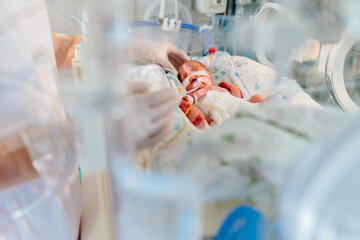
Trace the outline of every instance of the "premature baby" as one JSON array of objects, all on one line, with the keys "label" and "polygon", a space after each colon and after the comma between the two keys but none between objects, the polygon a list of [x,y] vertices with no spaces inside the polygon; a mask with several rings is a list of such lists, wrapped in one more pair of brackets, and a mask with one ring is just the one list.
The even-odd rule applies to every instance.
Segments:
[{"label": "premature baby", "polygon": [[[213,85],[213,78],[205,66],[201,62],[190,60],[181,65],[178,70],[179,75],[178,76],[188,94],[183,98],[179,108],[186,114],[188,118],[198,129],[204,129],[209,127],[211,123],[220,123],[231,117],[231,113],[236,111],[237,105],[240,99],[242,99],[242,94],[239,88],[233,84],[226,82],[220,82],[217,87]],[[254,95],[249,100],[250,103],[259,103],[264,101],[264,97],[260,95]],[[196,105],[191,107],[194,103]]]}]

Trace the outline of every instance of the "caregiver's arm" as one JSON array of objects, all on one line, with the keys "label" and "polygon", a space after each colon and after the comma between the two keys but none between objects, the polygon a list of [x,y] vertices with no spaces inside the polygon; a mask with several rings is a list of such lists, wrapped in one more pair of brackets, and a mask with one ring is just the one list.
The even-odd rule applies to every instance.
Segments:
[{"label": "caregiver's arm", "polygon": [[38,176],[38,174],[33,165],[26,147],[20,136],[14,136],[0,141],[0,191],[7,188],[17,185],[30,180]]},{"label": "caregiver's arm", "polygon": [[74,56],[74,47],[78,44],[82,42],[82,36],[75,35],[71,35],[56,33],[52,33],[52,35],[54,50],[56,59],[57,67],[59,71],[70,69],[72,67],[71,62],[71,61]]},{"label": "caregiver's arm", "polygon": [[[61,144],[66,150],[66,154],[74,153],[75,131],[73,123],[69,120],[65,120],[47,124],[38,125],[25,129],[19,133],[0,139],[0,189],[8,188],[17,185],[35,178],[41,174],[40,170],[48,169],[52,165],[49,165],[49,158],[56,156],[56,152],[53,152],[53,144]],[[47,161],[39,161],[43,159],[48,159]],[[56,134],[56,139],[55,141],[54,134]],[[41,144],[42,148],[37,147]],[[54,162],[54,167],[57,167]],[[37,161],[36,165],[33,164]],[[57,160],[51,159],[53,161]]]}]

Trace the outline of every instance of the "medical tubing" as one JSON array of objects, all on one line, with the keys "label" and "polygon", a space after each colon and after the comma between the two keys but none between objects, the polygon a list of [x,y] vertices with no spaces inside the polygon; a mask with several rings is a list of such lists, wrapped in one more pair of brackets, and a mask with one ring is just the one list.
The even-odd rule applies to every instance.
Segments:
[{"label": "medical tubing", "polygon": [[244,8],[242,4],[242,0],[238,0],[236,1],[235,16],[238,18],[242,17],[244,13]]},{"label": "medical tubing", "polygon": [[139,21],[134,22],[130,23],[130,27],[134,28],[145,27],[154,27],[159,26],[157,22],[140,21]]},{"label": "medical tubing", "polygon": [[227,16],[226,12],[225,12],[222,17],[220,25],[220,29],[224,28],[225,17]]},{"label": "medical tubing", "polygon": [[[159,13],[159,19],[164,19],[165,15],[165,12],[166,0],[162,0],[161,3]],[[180,19],[179,18],[179,13],[178,0],[174,0],[175,17],[176,20]]]},{"label": "medical tubing", "polygon": [[199,31],[202,36],[204,36],[205,44],[206,42],[208,49],[211,46],[215,46],[215,44],[214,35],[207,29],[200,29],[199,27]]},{"label": "medical tubing", "polygon": [[[179,94],[184,95],[184,96],[197,90],[198,90],[198,89],[201,85],[201,81],[198,79],[194,80],[198,82],[197,86],[193,89],[189,90],[191,91],[186,91],[186,87],[185,90],[185,94],[181,94],[180,90],[178,88]],[[168,80],[169,82],[169,79],[173,80],[177,80],[178,82],[178,80],[175,76],[177,75],[172,71],[174,70],[169,69],[170,71],[169,72],[165,74],[165,76]],[[171,82],[170,85],[172,85]]]},{"label": "medical tubing", "polygon": [[178,87],[176,85],[174,81],[178,81],[178,79],[171,74],[169,73],[168,72],[165,76],[165,77],[169,82],[171,88],[176,88],[179,94],[182,95],[181,93],[181,89]]},{"label": "medical tubing", "polygon": [[201,85],[201,81],[198,79],[194,80],[198,82],[198,84],[195,88],[190,90],[191,91],[186,91],[186,95],[188,95],[188,94],[193,92],[197,90],[198,90],[198,89]]},{"label": "medical tubing", "polygon": [[207,28],[203,28],[190,24],[182,23],[181,26],[182,29],[193,30],[191,31],[199,32],[204,38],[205,42],[208,48],[210,46],[215,46],[215,43],[213,34]]},{"label": "medical tubing", "polygon": [[[142,167],[146,167],[147,165],[155,155],[155,154],[168,145],[176,139],[185,129],[187,125],[185,118],[192,108],[197,105],[204,105],[209,106],[214,109],[217,113],[218,117],[215,121],[212,122],[216,123],[219,121],[220,117],[220,113],[218,109],[214,106],[210,104],[204,103],[196,103],[194,104],[193,104],[186,110],[182,119],[184,124],[179,131],[175,134],[168,140],[158,147],[153,151],[151,153],[148,159],[147,159],[142,163]],[[136,158],[138,158],[141,153],[141,151],[140,151],[136,154]]]},{"label": "medical tubing", "polygon": [[175,12],[175,19],[178,20],[179,20],[179,5],[178,7],[179,3],[178,5],[178,0],[174,0],[174,3],[175,7],[174,5],[175,10],[174,8]]},{"label": "medical tubing", "polygon": [[161,0],[161,3],[159,11],[159,19],[164,19],[165,13],[165,6],[166,0]]},{"label": "medical tubing", "polygon": [[204,105],[208,106],[212,108],[217,112],[217,116],[218,116],[216,120],[214,121],[215,120],[211,121],[215,123],[215,124],[218,123],[219,119],[220,121],[220,113],[218,109],[214,106],[210,104],[206,103],[196,103],[192,105],[191,105],[188,110],[187,110],[185,115],[187,115],[189,111],[190,111],[192,107],[199,105]]},{"label": "medical tubing", "polygon": [[[138,21],[130,23],[130,26],[134,28],[143,27],[154,27],[159,26],[157,22],[141,21]],[[200,30],[200,27],[190,24],[185,23],[181,23],[181,28],[184,29],[191,30],[197,32],[201,31]],[[211,35],[211,32],[207,30],[203,30],[209,32]]]},{"label": "medical tubing", "polygon": [[[186,91],[184,95],[188,95],[188,94],[197,90],[198,90],[198,89],[201,85],[201,81],[197,79],[196,80],[194,80],[198,82],[197,86],[193,89],[189,90],[191,91]],[[176,79],[175,78],[175,77],[168,73],[167,73],[165,77],[175,80],[178,80]]]}]

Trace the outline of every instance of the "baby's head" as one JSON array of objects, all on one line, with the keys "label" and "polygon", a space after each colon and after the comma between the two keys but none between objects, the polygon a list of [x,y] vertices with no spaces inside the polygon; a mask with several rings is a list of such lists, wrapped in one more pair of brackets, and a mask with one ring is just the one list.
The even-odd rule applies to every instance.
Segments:
[{"label": "baby's head", "polygon": [[[209,86],[213,86],[213,79],[211,75],[205,66],[201,63],[193,60],[189,60],[180,66],[178,70],[178,77],[187,91],[194,91],[192,94],[197,90],[204,88],[212,89],[214,88],[208,88]],[[241,92],[236,85],[224,82],[220,82],[218,87],[225,89],[232,95],[239,98],[243,98]],[[260,103],[265,101],[264,97],[260,95],[253,95],[248,101],[252,103]],[[200,81],[200,86],[199,84]]]},{"label": "baby's head", "polygon": [[200,71],[208,71],[206,67],[200,62],[193,60],[189,60],[187,61],[179,67],[178,73],[179,75],[179,79],[182,81],[188,76],[195,72]]},{"label": "baby's head", "polygon": [[[198,88],[202,88],[204,86],[212,86],[213,82],[213,79],[211,75],[205,66],[201,63],[197,61],[192,60],[188,60],[190,61],[187,61],[179,67],[178,72],[178,76],[180,81],[183,82],[186,80],[190,81],[186,84],[186,90],[189,91],[193,88],[197,81],[195,80],[200,79],[201,79],[201,86]],[[200,74],[195,74],[198,72]]]}]

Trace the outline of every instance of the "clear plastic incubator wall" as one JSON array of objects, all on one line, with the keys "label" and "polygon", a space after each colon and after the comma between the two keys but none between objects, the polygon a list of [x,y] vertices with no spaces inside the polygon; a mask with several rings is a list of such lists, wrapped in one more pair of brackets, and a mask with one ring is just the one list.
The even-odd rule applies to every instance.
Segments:
[{"label": "clear plastic incubator wall", "polygon": [[[60,74],[60,98],[66,113],[71,120],[71,126],[51,125],[45,129],[41,127],[44,122],[35,122],[29,131],[30,141],[35,143],[42,140],[42,135],[30,133],[51,133],[45,150],[61,160],[55,168],[47,168],[45,155],[38,158],[41,176],[45,183],[35,197],[12,211],[11,218],[20,218],[47,197],[48,192],[62,181],[57,170],[68,171],[64,154],[75,154],[82,177],[83,204],[81,239],[182,240],[212,239],[277,240],[360,240],[360,40],[360,2],[356,0],[286,0],[280,1],[248,0],[115,0],[68,2],[49,0],[47,4],[52,31],[83,35],[83,42],[76,47],[72,71]],[[173,53],[182,50],[189,58],[182,64]],[[162,110],[172,101],[177,101],[177,107],[171,111]],[[41,117],[53,118],[51,112],[44,107]],[[168,60],[161,59],[162,52],[152,50],[167,49]],[[35,99],[41,104],[47,99],[39,93]],[[171,99],[164,89],[172,89],[176,100]],[[70,134],[73,140],[72,151],[67,145]]]}]

